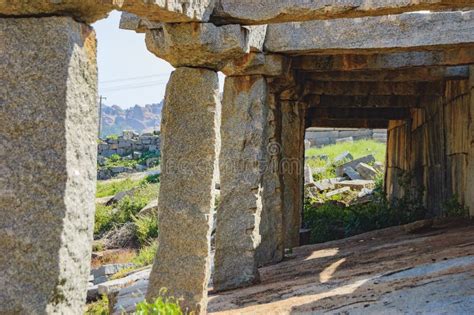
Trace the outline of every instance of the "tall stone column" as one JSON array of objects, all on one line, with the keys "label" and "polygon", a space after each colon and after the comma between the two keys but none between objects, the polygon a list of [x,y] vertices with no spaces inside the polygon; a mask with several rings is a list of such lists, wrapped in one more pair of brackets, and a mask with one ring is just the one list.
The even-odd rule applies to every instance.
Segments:
[{"label": "tall stone column", "polygon": [[44,17],[40,18],[0,18],[0,169],[0,314],[82,314],[90,268],[91,247],[94,217],[98,116],[97,95],[96,41],[94,32],[89,26],[79,23],[68,17]]},{"label": "tall stone column", "polygon": [[469,71],[470,75],[469,82],[470,97],[469,102],[469,108],[470,114],[468,115],[470,120],[469,121],[468,143],[469,145],[468,162],[466,178],[466,187],[467,191],[465,193],[465,204],[469,209],[471,217],[474,217],[474,66],[470,66]]},{"label": "tall stone column", "polygon": [[190,311],[205,313],[207,306],[207,292],[210,264],[210,240],[213,223],[212,211],[214,206],[217,171],[217,156],[219,148],[219,127],[220,105],[217,72],[205,69],[182,67],[173,72],[167,87],[162,122],[162,170],[160,191],[158,220],[159,228],[158,251],[150,277],[147,299],[152,300],[159,295],[162,288],[167,288],[170,296],[183,299],[182,306]]},{"label": "tall stone column", "polygon": [[284,253],[282,232],[283,228],[282,224],[283,216],[282,177],[280,171],[281,153],[281,118],[280,107],[275,95],[270,93],[267,98],[268,113],[267,118],[267,129],[265,147],[266,158],[263,179],[263,188],[262,211],[260,225],[261,242],[257,249],[257,261],[259,266],[280,262],[283,258]]},{"label": "tall stone column", "polygon": [[259,281],[258,266],[256,251],[261,241],[259,229],[263,205],[263,197],[264,193],[263,180],[264,169],[266,162],[267,126],[268,122],[267,91],[266,81],[261,75],[249,76],[227,77],[225,83],[222,113],[222,124],[221,128],[222,144],[219,162],[220,166],[221,200],[217,214],[214,289],[219,290],[226,290],[253,284]]},{"label": "tall stone column", "polygon": [[304,179],[304,141],[305,127],[304,110],[297,101],[281,101],[282,123],[282,135],[281,133],[282,155],[281,170],[283,178],[283,235],[285,248],[291,248],[299,246],[299,232],[301,225],[302,219]]}]

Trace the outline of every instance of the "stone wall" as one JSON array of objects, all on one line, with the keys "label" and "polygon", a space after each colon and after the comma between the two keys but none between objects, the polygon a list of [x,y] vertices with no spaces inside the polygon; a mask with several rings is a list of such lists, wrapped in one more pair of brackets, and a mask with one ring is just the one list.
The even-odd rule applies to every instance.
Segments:
[{"label": "stone wall", "polygon": [[472,132],[473,102],[470,95],[471,88],[467,79],[457,81],[447,81],[445,85],[445,94],[423,108],[412,109],[411,118],[403,121],[391,121],[388,130],[387,159],[386,190],[391,198],[401,197],[406,193],[404,184],[400,180],[403,173],[411,177],[410,186],[423,188],[423,202],[434,215],[442,214],[444,202],[456,196],[460,203],[473,208],[471,197],[473,193],[472,188],[468,186],[469,176],[466,175],[473,159],[471,145],[473,138]]},{"label": "stone wall", "polygon": [[132,154],[136,151],[139,152],[145,152],[147,151],[156,152],[160,151],[160,138],[158,134],[154,133],[146,133],[139,135],[133,132],[128,131],[124,131],[122,135],[117,138],[108,138],[101,141],[98,145],[98,153],[99,157],[109,157],[114,154],[117,154],[121,156],[126,156]]},{"label": "stone wall", "polygon": [[384,129],[364,129],[342,128],[307,128],[305,135],[306,140],[310,141],[312,146],[320,147],[326,145],[335,144],[339,140],[351,137],[355,140],[366,139],[371,139],[385,143],[386,143],[387,139],[387,131]]}]

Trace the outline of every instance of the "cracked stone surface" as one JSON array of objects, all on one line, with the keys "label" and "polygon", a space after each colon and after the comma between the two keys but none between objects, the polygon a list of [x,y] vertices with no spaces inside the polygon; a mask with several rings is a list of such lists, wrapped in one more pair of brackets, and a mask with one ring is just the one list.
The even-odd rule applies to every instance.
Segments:
[{"label": "cracked stone surface", "polygon": [[0,47],[0,75],[2,83],[0,87],[0,157],[2,161],[0,168],[0,270],[0,314],[82,314],[89,274],[94,215],[98,124],[97,93],[96,42],[94,30],[67,17],[36,18],[0,19],[0,32],[2,40]]},{"label": "cracked stone surface", "polygon": [[217,73],[206,69],[178,68],[172,75],[167,86],[162,121],[162,172],[160,180],[160,197],[158,203],[159,245],[157,254],[150,277],[147,299],[152,300],[158,296],[162,288],[168,288],[168,294],[177,298],[183,297],[182,308],[200,313],[205,311],[207,304],[207,287],[210,269],[210,240],[213,223],[212,210],[214,206],[217,175],[217,165],[216,158],[218,154],[220,105],[218,81]]}]

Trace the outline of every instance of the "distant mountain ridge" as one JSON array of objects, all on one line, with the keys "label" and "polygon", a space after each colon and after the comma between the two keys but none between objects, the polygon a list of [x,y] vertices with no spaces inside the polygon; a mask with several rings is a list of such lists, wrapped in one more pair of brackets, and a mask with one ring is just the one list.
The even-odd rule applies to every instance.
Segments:
[{"label": "distant mountain ridge", "polygon": [[163,106],[163,101],[160,102],[143,106],[135,105],[135,106],[127,109],[123,109],[116,105],[108,106],[102,104],[101,127],[101,137],[105,137],[112,134],[121,134],[123,130],[132,130],[139,133],[149,132],[160,129],[161,118],[161,114]]}]

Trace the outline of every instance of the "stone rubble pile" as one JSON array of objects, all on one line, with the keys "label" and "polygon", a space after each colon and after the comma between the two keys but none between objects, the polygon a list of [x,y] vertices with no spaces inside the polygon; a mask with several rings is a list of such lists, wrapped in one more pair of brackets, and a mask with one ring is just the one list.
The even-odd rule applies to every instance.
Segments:
[{"label": "stone rubble pile", "polygon": [[[374,180],[377,175],[384,172],[384,165],[380,162],[376,162],[372,154],[356,159],[355,160],[350,152],[344,152],[332,160],[334,165],[336,165],[336,173],[337,177],[333,178],[326,178],[318,181],[314,181],[313,175],[322,172],[319,168],[315,171],[306,162],[304,166],[304,175],[305,197],[309,198],[313,198],[322,193],[328,198],[338,195],[345,195],[352,191],[357,192],[359,198],[372,194],[375,184]],[[319,157],[312,157],[308,159],[321,158]],[[327,162],[328,160],[326,155]]]},{"label": "stone rubble pile", "polygon": [[150,167],[155,166],[158,162],[158,158],[154,157],[150,158],[145,161],[145,165],[141,164],[138,164],[133,167],[121,166],[106,167],[106,160],[113,155],[118,155],[124,160],[131,160],[140,159],[145,152],[150,152],[157,156],[160,152],[160,136],[156,133],[144,133],[140,135],[132,131],[123,131],[122,135],[118,136],[117,138],[111,137],[105,139],[101,139],[98,145],[98,155],[97,159],[99,167],[97,177],[100,180],[109,179],[123,173],[127,173],[142,172],[146,170]]}]

